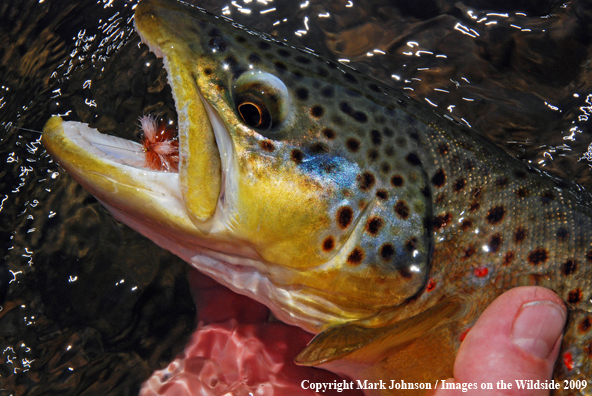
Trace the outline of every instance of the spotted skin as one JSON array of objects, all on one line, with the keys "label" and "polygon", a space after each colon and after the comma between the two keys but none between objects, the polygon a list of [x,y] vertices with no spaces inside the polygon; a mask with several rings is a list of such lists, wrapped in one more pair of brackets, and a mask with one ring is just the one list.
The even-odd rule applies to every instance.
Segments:
[{"label": "spotted skin", "polygon": [[[281,293],[257,295],[281,319],[320,334],[301,355],[340,359],[339,350],[354,353],[365,345],[361,340],[351,350],[346,348],[360,334],[380,335],[381,329],[411,322],[423,343],[431,340],[422,324],[429,323],[447,354],[452,356],[481,311],[504,290],[521,285],[541,285],[553,289],[568,304],[569,320],[555,375],[556,380],[590,378],[592,349],[590,268],[592,263],[592,212],[590,195],[579,187],[555,179],[511,157],[478,134],[420,104],[405,95],[342,64],[250,30],[196,8],[185,7],[172,0],[143,0],[136,11],[136,24],[145,41],[163,52],[169,65],[169,82],[179,78],[185,84],[172,86],[176,98],[191,98],[184,91],[194,86],[218,114],[233,144],[235,186],[220,205],[233,205],[232,226],[218,234],[214,231],[196,236],[213,245],[227,243],[255,251],[261,274]],[[410,374],[423,360],[436,359],[448,365],[441,371],[416,370],[424,381],[435,381],[441,373],[453,374],[449,356],[428,355],[433,346],[419,347],[412,365],[387,356],[390,366]],[[216,279],[250,296],[253,289],[220,276]],[[180,132],[181,169],[194,158],[182,156],[188,143]],[[323,348],[326,339],[338,347]],[[442,311],[442,322],[435,322]]]}]

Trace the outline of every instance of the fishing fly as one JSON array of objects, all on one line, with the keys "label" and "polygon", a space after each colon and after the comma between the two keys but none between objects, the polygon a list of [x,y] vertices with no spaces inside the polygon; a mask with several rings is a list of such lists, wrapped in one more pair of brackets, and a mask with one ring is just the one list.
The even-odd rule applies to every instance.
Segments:
[{"label": "fishing fly", "polygon": [[143,133],[142,143],[145,160],[144,166],[152,170],[165,171],[178,171],[179,155],[179,145],[175,128],[167,125],[164,121],[159,122],[155,116],[151,115],[145,115],[139,118],[141,128]]}]

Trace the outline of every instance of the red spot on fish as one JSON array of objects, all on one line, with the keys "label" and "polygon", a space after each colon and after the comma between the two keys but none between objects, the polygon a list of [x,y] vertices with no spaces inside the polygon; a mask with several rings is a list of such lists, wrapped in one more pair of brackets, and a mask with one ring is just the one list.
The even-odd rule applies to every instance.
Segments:
[{"label": "red spot on fish", "polygon": [[144,166],[152,170],[161,171],[178,171],[179,155],[179,144],[177,139],[177,132],[175,128],[171,126],[167,126],[164,122],[158,122],[155,116],[145,115],[139,119],[144,136],[142,140],[143,150],[145,157]]},{"label": "red spot on fish", "polygon": [[479,268],[475,268],[473,272],[474,276],[479,277],[484,277],[488,275],[488,268],[484,267],[477,267]]},{"label": "red spot on fish", "polygon": [[436,282],[432,279],[430,279],[428,284],[425,291],[430,292],[434,290],[436,286]]},{"label": "red spot on fish", "polygon": [[460,336],[459,338],[460,342],[463,342],[464,340],[471,328],[470,327],[468,328],[464,331],[463,332]]},{"label": "red spot on fish", "polygon": [[574,366],[573,358],[571,352],[566,352],[563,356],[563,360],[564,364],[568,370],[573,370]]}]

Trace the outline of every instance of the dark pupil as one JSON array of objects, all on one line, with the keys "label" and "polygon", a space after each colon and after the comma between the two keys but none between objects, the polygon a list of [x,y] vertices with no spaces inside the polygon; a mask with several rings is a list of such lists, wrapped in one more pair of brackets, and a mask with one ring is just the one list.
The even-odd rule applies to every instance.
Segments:
[{"label": "dark pupil", "polygon": [[253,127],[257,127],[261,125],[262,121],[262,116],[261,112],[258,107],[251,103],[244,103],[239,105],[238,109],[241,116],[247,125]]},{"label": "dark pupil", "polygon": [[210,39],[208,43],[209,47],[213,50],[218,50],[216,51],[224,52],[226,48],[226,44],[224,40],[219,36],[215,36]]}]

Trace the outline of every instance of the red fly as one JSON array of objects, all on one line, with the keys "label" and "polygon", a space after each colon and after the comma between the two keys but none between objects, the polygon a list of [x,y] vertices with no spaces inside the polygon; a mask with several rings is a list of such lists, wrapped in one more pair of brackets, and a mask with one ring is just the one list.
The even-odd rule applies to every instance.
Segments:
[{"label": "red fly", "polygon": [[155,116],[149,115],[144,115],[139,119],[143,135],[142,143],[145,156],[145,161],[144,166],[152,170],[161,171],[174,172],[178,171],[179,155],[179,144],[177,139],[177,133],[175,127],[167,126],[163,121],[158,122]]}]

